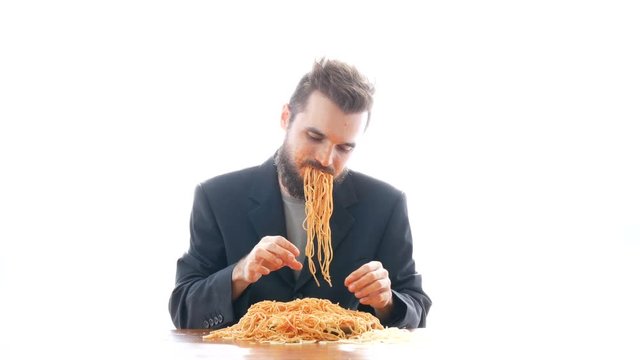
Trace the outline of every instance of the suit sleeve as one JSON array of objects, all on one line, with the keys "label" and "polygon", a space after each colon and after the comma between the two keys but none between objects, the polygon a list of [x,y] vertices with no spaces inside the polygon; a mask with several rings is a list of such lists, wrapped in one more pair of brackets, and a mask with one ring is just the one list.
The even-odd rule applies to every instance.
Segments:
[{"label": "suit sleeve", "polygon": [[394,207],[385,230],[377,252],[377,257],[389,273],[391,284],[394,308],[389,317],[381,323],[386,326],[405,328],[425,327],[427,314],[432,302],[422,289],[422,276],[415,271],[415,262],[413,258],[413,245],[405,195],[402,193]]},{"label": "suit sleeve", "polygon": [[176,282],[175,287],[170,297],[169,306],[170,315],[176,328],[218,328],[226,326],[234,321],[234,314],[231,289],[231,274],[235,264],[228,264],[226,256],[225,245],[215,217],[202,185],[198,185],[195,191],[193,207],[190,220],[190,245],[188,251],[177,261]]}]

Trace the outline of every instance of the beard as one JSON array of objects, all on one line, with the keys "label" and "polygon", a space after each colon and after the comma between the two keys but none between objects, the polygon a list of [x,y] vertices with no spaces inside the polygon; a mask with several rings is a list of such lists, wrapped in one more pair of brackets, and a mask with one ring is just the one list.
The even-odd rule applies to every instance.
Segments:
[{"label": "beard", "polygon": [[342,182],[349,171],[345,168],[340,174],[336,175],[334,167],[325,167],[315,160],[306,160],[302,162],[300,169],[297,167],[292,158],[285,139],[284,143],[278,150],[275,157],[275,162],[280,182],[289,194],[291,196],[297,199],[303,200],[305,199],[304,190],[304,180],[300,174],[303,167],[311,167],[334,176],[334,184],[338,184]]}]

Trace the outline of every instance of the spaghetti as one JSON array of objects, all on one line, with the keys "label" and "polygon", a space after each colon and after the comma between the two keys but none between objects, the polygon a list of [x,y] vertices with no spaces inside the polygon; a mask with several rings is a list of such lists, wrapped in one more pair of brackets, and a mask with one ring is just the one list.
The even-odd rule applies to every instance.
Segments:
[{"label": "spaghetti", "polygon": [[[304,174],[305,213],[306,217],[303,223],[303,227],[307,233],[307,242],[304,254],[308,257],[309,269],[319,288],[320,284],[316,276],[316,267],[313,258],[317,251],[317,259],[323,277],[331,287],[331,280],[329,271],[329,267],[333,257],[333,251],[331,243],[331,239],[330,218],[333,211],[333,175],[321,171],[311,167],[304,167]],[[314,238],[316,239],[317,245],[317,250],[314,246]]]},{"label": "spaghetti", "polygon": [[352,339],[358,339],[362,335],[374,330],[382,332],[383,328],[378,319],[369,313],[346,309],[325,299],[306,298],[285,302],[281,302],[265,300],[252,305],[238,323],[227,328],[212,331],[202,338],[207,340],[218,339],[234,339],[232,340],[278,343],[292,343],[326,341],[342,341]]}]

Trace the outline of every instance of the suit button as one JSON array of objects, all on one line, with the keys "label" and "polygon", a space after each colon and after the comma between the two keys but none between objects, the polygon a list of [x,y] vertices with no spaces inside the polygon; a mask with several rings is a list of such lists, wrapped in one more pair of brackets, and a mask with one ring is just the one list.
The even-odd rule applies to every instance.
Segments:
[{"label": "suit button", "polygon": [[204,320],[202,324],[202,327],[206,329],[209,328],[209,322],[206,320]]},{"label": "suit button", "polygon": [[221,324],[223,321],[224,320],[223,315],[220,314],[216,316],[217,319],[219,324]]},{"label": "suit button", "polygon": [[209,326],[212,327],[215,325],[217,325],[217,322],[216,324],[213,318],[210,318],[209,321]]}]

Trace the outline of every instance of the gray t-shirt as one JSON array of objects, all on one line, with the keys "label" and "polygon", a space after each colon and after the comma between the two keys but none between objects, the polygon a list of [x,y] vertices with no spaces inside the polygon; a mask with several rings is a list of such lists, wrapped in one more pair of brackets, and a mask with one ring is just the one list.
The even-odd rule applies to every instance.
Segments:
[{"label": "gray t-shirt", "polygon": [[[287,239],[295,245],[300,252],[299,256],[296,259],[304,265],[306,240],[307,234],[303,227],[303,223],[305,218],[305,205],[304,200],[294,198],[289,195],[282,192],[282,196],[284,207],[284,211],[287,234]],[[299,277],[300,271],[294,271],[294,275],[296,279]]]}]

